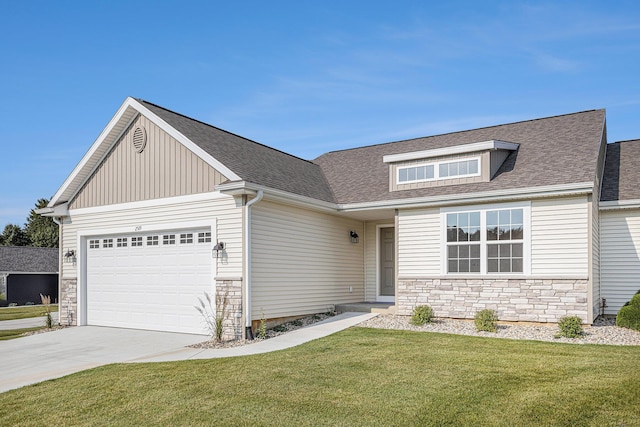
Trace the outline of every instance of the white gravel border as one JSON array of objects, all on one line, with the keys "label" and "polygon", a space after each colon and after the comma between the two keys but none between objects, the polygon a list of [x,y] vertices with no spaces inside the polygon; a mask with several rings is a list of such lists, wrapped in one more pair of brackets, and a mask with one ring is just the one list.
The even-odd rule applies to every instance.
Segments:
[{"label": "white gravel border", "polygon": [[537,324],[499,323],[497,333],[477,332],[473,320],[441,319],[435,319],[433,323],[422,326],[415,326],[409,323],[410,316],[387,315],[381,314],[358,325],[362,327],[444,333],[474,336],[526,340],[531,340],[580,344],[623,345],[640,345],[640,331],[623,328],[615,326],[615,319],[597,319],[592,326],[584,325],[585,336],[579,338],[554,338],[559,331],[557,324]]}]

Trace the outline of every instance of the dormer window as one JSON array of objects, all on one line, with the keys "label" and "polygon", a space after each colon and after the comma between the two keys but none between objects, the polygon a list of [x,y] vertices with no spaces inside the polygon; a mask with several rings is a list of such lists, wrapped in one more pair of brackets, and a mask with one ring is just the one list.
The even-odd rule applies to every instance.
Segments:
[{"label": "dormer window", "polygon": [[462,160],[433,162],[423,164],[403,166],[397,166],[397,180],[398,184],[405,184],[438,180],[457,178],[474,177],[480,175],[480,157]]}]

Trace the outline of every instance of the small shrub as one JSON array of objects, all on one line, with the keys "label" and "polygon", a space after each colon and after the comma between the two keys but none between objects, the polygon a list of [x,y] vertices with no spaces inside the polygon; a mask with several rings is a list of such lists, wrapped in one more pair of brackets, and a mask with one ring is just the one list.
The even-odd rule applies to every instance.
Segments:
[{"label": "small shrub", "polygon": [[301,320],[294,320],[290,323],[294,326],[297,327],[301,327],[303,324]]},{"label": "small shrub", "polygon": [[285,332],[287,331],[287,327],[284,325],[277,325],[273,327],[272,330],[276,332]]},{"label": "small shrub", "polygon": [[582,325],[582,321],[580,317],[576,316],[565,316],[560,319],[558,323],[559,332],[555,337],[578,338],[585,334]]},{"label": "small shrub", "polygon": [[497,323],[498,319],[497,315],[495,311],[490,309],[483,309],[475,314],[474,321],[477,331],[497,332]]},{"label": "small shrub", "polygon": [[411,324],[418,326],[422,326],[428,323],[431,323],[433,319],[433,309],[428,305],[423,305],[419,306],[416,306],[413,311],[411,318]]},{"label": "small shrub", "polygon": [[623,327],[640,331],[640,291],[639,291],[618,311],[616,318],[616,326]]},{"label": "small shrub", "polygon": [[226,316],[228,303],[228,289],[223,293],[217,291],[215,295],[215,307],[209,294],[204,292],[205,300],[198,298],[200,306],[195,306],[196,310],[201,313],[211,336],[215,338],[218,342],[222,341],[224,330],[224,320]]},{"label": "small shrub", "polygon": [[267,330],[266,325],[266,320],[263,312],[262,314],[258,328],[257,333],[257,337],[260,339],[265,339]]},{"label": "small shrub", "polygon": [[47,329],[51,329],[53,326],[53,319],[52,317],[50,304],[51,302],[51,298],[49,295],[45,296],[42,294],[40,294],[41,301],[45,308],[45,321]]}]

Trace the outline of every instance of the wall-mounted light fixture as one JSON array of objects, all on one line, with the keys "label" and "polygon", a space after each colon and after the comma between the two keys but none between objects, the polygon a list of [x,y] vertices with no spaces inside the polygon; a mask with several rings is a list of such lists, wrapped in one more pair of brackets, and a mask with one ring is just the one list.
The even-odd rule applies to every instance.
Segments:
[{"label": "wall-mounted light fixture", "polygon": [[75,262],[75,250],[67,250],[64,255],[64,258],[65,262],[72,263],[70,262]]},{"label": "wall-mounted light fixture", "polygon": [[357,243],[359,242],[359,238],[358,234],[354,231],[352,231],[354,230],[350,231],[350,235],[351,243]]},{"label": "wall-mounted light fixture", "polygon": [[213,247],[213,251],[215,251],[215,257],[217,258],[219,257],[219,253],[223,251],[225,247],[225,246],[224,242],[219,242]]}]

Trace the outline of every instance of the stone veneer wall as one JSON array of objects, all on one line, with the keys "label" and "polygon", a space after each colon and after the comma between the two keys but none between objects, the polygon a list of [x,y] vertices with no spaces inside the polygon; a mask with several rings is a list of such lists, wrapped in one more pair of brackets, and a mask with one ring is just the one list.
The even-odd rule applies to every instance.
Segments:
[{"label": "stone veneer wall", "polygon": [[216,292],[222,294],[227,293],[227,305],[224,323],[224,328],[223,339],[227,340],[238,339],[242,338],[243,329],[242,326],[242,278],[226,279],[216,279]]},{"label": "stone veneer wall", "polygon": [[473,318],[476,312],[485,309],[496,310],[499,320],[506,321],[556,322],[563,316],[578,316],[586,323],[588,310],[587,295],[588,279],[569,280],[549,279],[470,279],[458,278],[454,279],[442,278],[425,279],[401,278],[398,283],[398,294],[396,298],[396,307],[399,315],[410,315],[416,305],[429,304],[437,317],[456,318]]},{"label": "stone veneer wall", "polygon": [[77,279],[63,279],[61,281],[61,299],[59,303],[59,323],[64,326],[77,325]]}]

